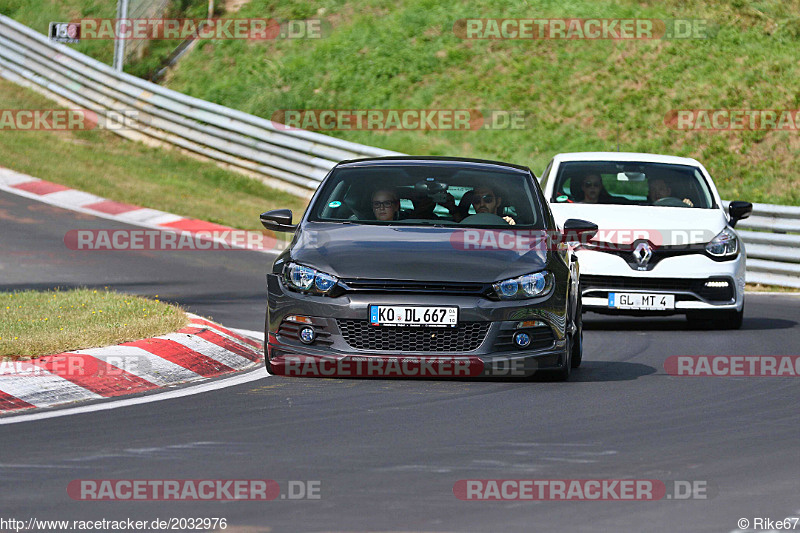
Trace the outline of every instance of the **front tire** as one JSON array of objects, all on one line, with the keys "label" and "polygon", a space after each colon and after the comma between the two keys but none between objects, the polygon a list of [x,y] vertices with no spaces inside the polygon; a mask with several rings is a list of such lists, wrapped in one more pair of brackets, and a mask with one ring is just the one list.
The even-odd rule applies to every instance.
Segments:
[{"label": "front tire", "polygon": [[267,345],[265,343],[264,350],[264,359],[265,367],[268,373],[272,375],[275,375],[274,367],[273,366],[270,362]]},{"label": "front tire", "polygon": [[566,338],[566,344],[564,354],[564,359],[565,359],[563,367],[557,370],[551,372],[550,376],[552,381],[561,382],[567,381],[570,376],[572,365],[571,360],[573,341],[573,336],[569,334]]},{"label": "front tire", "polygon": [[[566,335],[566,344],[564,352],[564,364],[562,368],[552,372],[552,380],[561,382],[569,380],[572,368],[576,368],[580,365],[582,358],[582,300],[579,292],[574,314],[572,317],[572,325],[575,330],[571,333]],[[577,353],[577,363],[575,357]]]},{"label": "front tire", "polygon": [[581,365],[583,348],[583,335],[582,312],[582,298],[579,291],[576,313],[574,320],[576,330],[573,336],[572,342],[571,365],[572,368],[577,368]]}]

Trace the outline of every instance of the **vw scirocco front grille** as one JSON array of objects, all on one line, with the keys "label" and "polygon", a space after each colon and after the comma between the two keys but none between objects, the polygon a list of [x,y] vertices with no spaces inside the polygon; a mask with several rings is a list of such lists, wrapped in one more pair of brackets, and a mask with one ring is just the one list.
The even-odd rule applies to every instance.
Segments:
[{"label": "vw scirocco front grille", "polygon": [[458,324],[456,328],[444,328],[373,326],[366,320],[345,319],[337,321],[343,337],[348,344],[355,349],[397,352],[467,352],[477,349],[485,338],[489,328],[490,322],[467,322]]}]

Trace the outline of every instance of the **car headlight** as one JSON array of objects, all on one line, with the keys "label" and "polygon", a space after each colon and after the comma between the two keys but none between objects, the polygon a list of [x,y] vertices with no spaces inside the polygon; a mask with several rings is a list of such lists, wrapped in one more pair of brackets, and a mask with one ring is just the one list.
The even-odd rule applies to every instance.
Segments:
[{"label": "car headlight", "polygon": [[522,299],[538,297],[545,295],[550,292],[553,286],[553,275],[547,271],[540,272],[500,281],[493,284],[493,288],[500,299],[507,300]]},{"label": "car headlight", "polygon": [[711,255],[717,257],[726,257],[736,255],[738,251],[739,245],[738,238],[734,231],[729,228],[725,228],[705,246],[706,251]]},{"label": "car headlight", "polygon": [[300,291],[310,292],[320,294],[328,294],[336,286],[338,279],[334,276],[297,263],[288,263],[284,269],[284,279],[289,286]]}]

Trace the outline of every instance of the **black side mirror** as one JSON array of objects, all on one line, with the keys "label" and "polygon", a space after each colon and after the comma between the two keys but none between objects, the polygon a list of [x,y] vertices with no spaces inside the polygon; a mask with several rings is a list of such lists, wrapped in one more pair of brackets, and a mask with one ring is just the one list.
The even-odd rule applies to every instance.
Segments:
[{"label": "black side mirror", "polygon": [[292,211],[288,209],[280,209],[276,210],[273,210],[260,214],[260,220],[263,226],[268,230],[286,232],[294,232],[298,226],[292,224]]},{"label": "black side mirror", "polygon": [[728,210],[730,217],[730,226],[734,228],[737,222],[742,219],[748,218],[752,212],[753,208],[752,203],[744,201],[731,201]]},{"label": "black side mirror", "polygon": [[572,242],[576,241],[584,243],[590,241],[597,233],[598,227],[595,223],[580,219],[569,219],[564,222],[563,238],[563,242]]}]

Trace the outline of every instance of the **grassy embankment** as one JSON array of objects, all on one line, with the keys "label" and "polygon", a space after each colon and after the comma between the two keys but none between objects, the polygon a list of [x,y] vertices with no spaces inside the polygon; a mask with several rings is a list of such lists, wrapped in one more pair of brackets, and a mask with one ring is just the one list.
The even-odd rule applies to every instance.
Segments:
[{"label": "grassy embankment", "polygon": [[188,318],[180,308],[154,300],[107,291],[87,289],[72,290],[0,292],[0,358],[23,359],[73,350],[112,345],[174,332],[188,324]]}]

